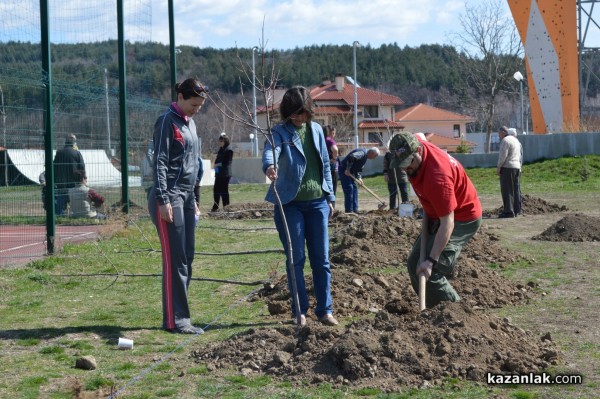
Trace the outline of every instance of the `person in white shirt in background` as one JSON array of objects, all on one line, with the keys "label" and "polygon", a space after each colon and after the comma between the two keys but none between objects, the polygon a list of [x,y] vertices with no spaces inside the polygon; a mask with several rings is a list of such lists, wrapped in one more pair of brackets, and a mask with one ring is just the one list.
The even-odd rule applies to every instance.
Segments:
[{"label": "person in white shirt in background", "polygon": [[502,126],[499,131],[500,142],[498,163],[497,164],[497,173],[500,178],[500,185],[503,204],[503,211],[500,213],[499,218],[510,218],[515,217],[522,212],[522,208],[520,185],[520,178],[523,156],[523,151],[522,146],[516,136],[516,129]]}]

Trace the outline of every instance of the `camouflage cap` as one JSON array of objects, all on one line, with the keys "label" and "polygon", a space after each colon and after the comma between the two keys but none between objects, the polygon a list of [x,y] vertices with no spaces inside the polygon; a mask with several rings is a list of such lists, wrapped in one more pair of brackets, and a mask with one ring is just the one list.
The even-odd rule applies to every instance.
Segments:
[{"label": "camouflage cap", "polygon": [[400,132],[392,137],[388,147],[393,156],[389,166],[392,168],[405,168],[409,166],[413,159],[412,155],[416,152],[420,145],[420,143],[413,133],[407,132]]}]

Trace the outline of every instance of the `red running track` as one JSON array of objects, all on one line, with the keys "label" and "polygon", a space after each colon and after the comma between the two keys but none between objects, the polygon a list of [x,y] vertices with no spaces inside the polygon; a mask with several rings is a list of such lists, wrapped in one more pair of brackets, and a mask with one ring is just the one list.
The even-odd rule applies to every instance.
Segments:
[{"label": "red running track", "polygon": [[[42,257],[47,254],[46,238],[46,228],[42,225],[0,225],[0,267],[23,264]],[[98,237],[99,225],[71,226],[65,226],[57,225],[55,239],[55,251],[57,251],[66,243],[72,243],[85,241],[94,239]]]}]

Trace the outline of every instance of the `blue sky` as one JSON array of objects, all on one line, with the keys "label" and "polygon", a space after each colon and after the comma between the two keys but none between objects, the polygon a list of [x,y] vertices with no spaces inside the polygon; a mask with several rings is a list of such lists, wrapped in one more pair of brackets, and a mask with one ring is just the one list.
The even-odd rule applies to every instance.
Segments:
[{"label": "blue sky", "polygon": [[[246,48],[260,45],[263,22],[268,49],[288,49],[316,44],[351,44],[356,40],[363,44],[379,45],[396,42],[400,45],[417,46],[424,43],[449,43],[449,35],[457,29],[458,16],[464,11],[464,1],[452,0],[220,0],[188,0],[184,2],[175,0],[175,9],[177,45],[188,45],[219,48],[240,47]],[[166,43],[168,39],[167,0],[153,0],[153,40]]]},{"label": "blue sky", "polygon": [[[267,49],[287,49],[322,44],[351,45],[355,40],[378,48],[381,44],[396,43],[402,47],[406,45],[413,47],[423,44],[453,44],[454,33],[461,31],[459,16],[465,12],[465,3],[477,4],[480,0],[174,0],[176,28],[176,45],[187,45],[201,47],[228,48],[234,47],[247,48],[260,45],[263,26]],[[51,42],[56,43],[75,43],[116,39],[116,1],[98,0],[58,0],[50,2],[50,16]],[[167,0],[124,0],[126,39],[132,41],[151,41],[169,43]],[[39,0],[0,0],[0,41],[21,41],[40,42]],[[504,8],[507,20],[512,19],[506,0],[497,0]],[[598,38],[598,28],[590,35]]]}]

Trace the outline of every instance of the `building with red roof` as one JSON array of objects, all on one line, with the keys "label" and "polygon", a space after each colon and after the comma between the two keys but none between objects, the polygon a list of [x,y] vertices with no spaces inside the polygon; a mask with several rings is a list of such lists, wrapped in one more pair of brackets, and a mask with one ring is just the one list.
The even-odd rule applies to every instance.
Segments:
[{"label": "building with red roof", "polygon": [[394,120],[403,126],[403,130],[413,132],[432,132],[439,136],[460,139],[465,139],[466,125],[469,123],[474,122],[474,118],[449,111],[421,103],[407,108],[395,113]]},{"label": "building with red roof", "polygon": [[[432,132],[439,136],[463,139],[467,123],[472,122],[472,118],[423,104],[419,104],[399,111],[405,103],[399,97],[378,91],[364,88],[356,84],[358,131],[359,145],[363,147],[374,146],[384,147],[390,138],[395,134],[401,131],[420,132]],[[337,126],[337,133],[336,139],[343,154],[354,147],[354,81],[349,77],[338,74],[333,81],[324,81],[319,85],[309,89],[314,103],[314,121],[323,125]],[[277,88],[272,95],[272,101],[268,106],[273,121],[278,121],[278,107],[285,89]],[[260,126],[266,126],[266,106],[258,109],[258,122]]]}]

